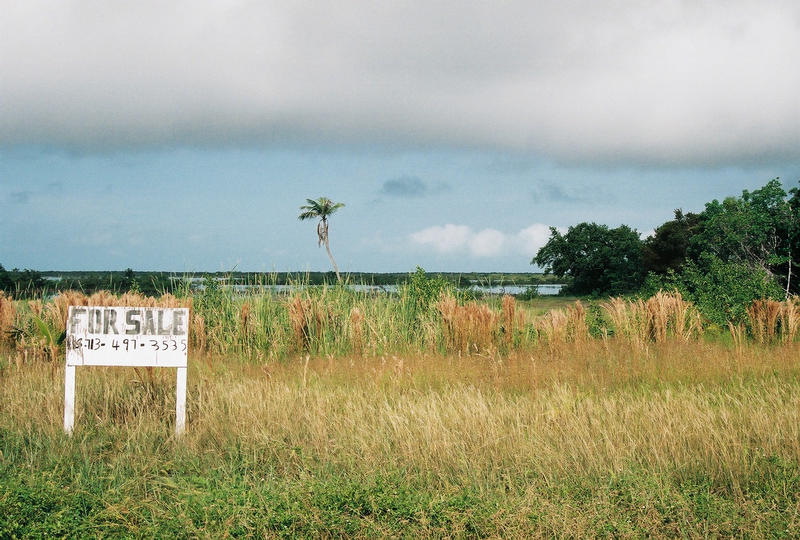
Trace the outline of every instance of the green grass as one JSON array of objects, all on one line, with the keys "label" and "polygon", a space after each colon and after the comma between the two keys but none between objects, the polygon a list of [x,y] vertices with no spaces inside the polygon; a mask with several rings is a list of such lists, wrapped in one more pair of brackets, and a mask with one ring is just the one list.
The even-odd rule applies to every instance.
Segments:
[{"label": "green grass", "polygon": [[[40,321],[53,336],[62,331],[67,300],[0,302],[6,349],[0,349],[0,537],[404,537],[791,537],[800,525],[800,343],[789,338],[764,344],[709,329],[705,337],[669,331],[660,339],[640,328],[645,304],[619,303],[631,321],[616,322],[596,301],[575,307],[574,298],[544,297],[514,303],[491,297],[476,305],[461,297],[460,319],[438,306],[438,291],[405,289],[396,295],[372,295],[335,287],[311,287],[291,297],[273,294],[265,288],[238,294],[210,283],[205,292],[176,301],[193,304],[186,435],[173,437],[175,371],[114,368],[78,369],[76,428],[71,438],[63,434],[63,348],[42,338]],[[446,345],[446,332],[485,332],[487,346],[464,349]],[[70,301],[118,302],[122,299],[103,294],[90,301],[79,295]],[[509,332],[505,315],[510,305],[517,311]],[[484,317],[483,328],[471,328],[476,317]],[[548,311],[562,309],[561,320]]]},{"label": "green grass", "polygon": [[174,415],[174,370],[156,371],[152,378],[126,368],[79,368],[76,431],[70,438],[62,433],[63,368],[58,365],[4,363],[0,375],[0,537],[365,537],[792,537],[800,524],[800,348],[795,344],[739,349],[700,343],[654,345],[644,352],[614,342],[544,354],[462,358],[445,356],[318,357],[260,364],[231,356],[194,358],[190,366],[187,433],[177,441],[172,434]]},{"label": "green grass", "polygon": [[[127,536],[144,537],[343,536],[364,537],[387,536],[531,536],[560,537],[721,536],[787,537],[797,533],[798,465],[765,458],[752,482],[756,488],[735,495],[715,488],[711,479],[699,474],[689,480],[676,480],[673,474],[632,468],[600,478],[566,478],[556,485],[498,486],[490,489],[468,484],[434,487],[407,477],[403,470],[390,470],[361,475],[312,467],[290,476],[235,453],[211,461],[172,452],[151,463],[136,462],[120,470],[101,464],[88,471],[79,467],[68,472],[54,464],[43,468],[35,475],[3,472],[0,494],[0,535],[7,537],[88,537]],[[773,485],[758,487],[766,473]]]}]

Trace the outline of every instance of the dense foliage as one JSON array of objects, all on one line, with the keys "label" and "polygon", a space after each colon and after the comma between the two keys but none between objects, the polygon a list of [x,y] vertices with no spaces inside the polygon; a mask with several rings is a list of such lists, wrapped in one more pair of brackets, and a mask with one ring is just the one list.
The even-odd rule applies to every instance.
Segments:
[{"label": "dense foliage", "polygon": [[45,281],[41,274],[33,270],[20,270],[16,268],[8,271],[0,263],[0,291],[11,293],[31,294],[41,290],[45,285]]},{"label": "dense foliage", "polygon": [[675,213],[675,219],[664,223],[655,230],[653,235],[647,238],[643,244],[643,261],[646,271],[658,274],[666,274],[669,270],[678,271],[686,260],[690,242],[699,229],[700,225],[700,215],[693,213],[684,214],[679,208]]},{"label": "dense foliage", "polygon": [[771,299],[776,300],[782,298],[783,292],[774,279],[763,269],[752,268],[742,262],[725,262],[715,255],[704,252],[699,262],[689,260],[682,267],[680,273],[669,270],[665,275],[649,274],[642,291],[646,297],[660,290],[678,290],[688,300],[692,301],[707,319],[722,327],[729,322],[737,324],[747,321],[747,309],[756,299]]},{"label": "dense foliage", "polygon": [[89,293],[105,290],[120,293],[131,291],[152,295],[159,295],[169,292],[173,292],[180,283],[182,277],[159,272],[136,272],[129,268],[124,271],[49,272],[42,272],[31,270],[16,270],[6,271],[0,263],[0,290],[19,298],[37,297],[62,291],[77,290]]},{"label": "dense foliage", "polygon": [[571,291],[578,294],[618,294],[637,290],[645,277],[642,259],[642,248],[639,234],[634,230],[624,225],[612,230],[605,225],[584,222],[569,228],[566,234],[562,235],[557,229],[551,227],[551,238],[544,247],[540,249],[533,262],[560,276],[571,276],[573,280]]},{"label": "dense foliage", "polygon": [[642,242],[635,231],[623,225],[615,229],[593,223],[581,223],[572,227],[563,235],[553,228],[548,242],[537,254],[531,263],[542,266],[548,274],[573,277],[573,285],[566,291],[581,294],[615,294],[637,291],[644,282],[643,293],[650,294],[661,288],[676,288],[697,304],[708,318],[713,321],[742,320],[746,306],[756,299],[787,297],[800,291],[797,275],[800,258],[800,191],[796,188],[787,191],[777,177],[754,191],[743,190],[742,195],[709,202],[701,213],[685,213],[676,209],[674,218],[658,227],[652,236]]},{"label": "dense foliage", "polygon": [[753,269],[761,269],[783,285],[787,292],[792,289],[790,278],[797,264],[800,229],[797,224],[800,219],[800,197],[796,188],[786,193],[778,179],[773,179],[763,187],[752,192],[745,190],[739,198],[729,197],[721,202],[715,200],[707,204],[701,216],[701,229],[692,236],[690,250],[695,261],[704,253],[711,253],[725,262],[742,263]]}]

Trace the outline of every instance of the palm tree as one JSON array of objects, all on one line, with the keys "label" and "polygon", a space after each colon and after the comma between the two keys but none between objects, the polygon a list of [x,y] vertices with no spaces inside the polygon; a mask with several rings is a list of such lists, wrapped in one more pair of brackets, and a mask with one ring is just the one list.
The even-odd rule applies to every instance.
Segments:
[{"label": "palm tree", "polygon": [[318,244],[320,247],[324,243],[327,252],[337,277],[337,281],[341,281],[337,265],[330,250],[328,236],[328,217],[341,207],[345,206],[344,203],[334,203],[329,199],[325,197],[321,197],[317,200],[307,199],[308,204],[300,207],[302,212],[297,219],[304,220],[321,218],[317,226]]}]

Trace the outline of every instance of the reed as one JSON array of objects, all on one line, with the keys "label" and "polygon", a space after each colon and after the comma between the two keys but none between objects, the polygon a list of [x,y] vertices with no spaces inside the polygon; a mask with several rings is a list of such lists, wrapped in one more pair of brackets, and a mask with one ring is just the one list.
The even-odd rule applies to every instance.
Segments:
[{"label": "reed", "polygon": [[771,342],[775,339],[777,323],[782,310],[782,303],[773,300],[765,299],[755,301],[746,309],[751,334],[758,343],[767,343]]},{"label": "reed", "polygon": [[500,319],[499,315],[486,305],[475,302],[470,302],[465,305],[459,305],[453,294],[445,293],[437,304],[438,309],[441,316],[445,350],[452,352],[468,353],[472,352],[477,353],[486,351],[496,342],[499,331],[498,323]]},{"label": "reed", "polygon": [[502,296],[502,331],[504,340],[504,344],[507,350],[513,348],[516,329],[519,325],[516,315],[516,302],[513,296],[507,295]]},{"label": "reed", "polygon": [[[18,362],[56,360],[64,351],[56,339],[64,333],[69,305],[103,305],[189,307],[191,350],[214,355],[234,353],[253,360],[280,359],[304,354],[342,356],[440,352],[483,355],[494,350],[503,354],[540,349],[555,351],[570,343],[585,344],[597,337],[609,337],[645,349],[654,343],[677,341],[687,343],[699,339],[704,329],[699,311],[678,293],[660,292],[648,299],[613,298],[588,305],[579,301],[542,312],[535,300],[523,302],[508,296],[472,302],[447,291],[428,306],[405,287],[397,295],[360,293],[343,287],[303,287],[291,293],[277,293],[266,286],[240,291],[213,283],[205,291],[183,291],[177,296],[147,297],[134,292],[117,295],[102,291],[90,296],[68,290],[49,300],[13,301],[4,295],[0,301],[0,343],[16,351]],[[800,332],[800,301],[795,297],[784,302],[758,301],[749,308],[748,338],[758,343],[795,342]]]},{"label": "reed", "polygon": [[364,351],[364,325],[365,317],[359,307],[353,307],[350,312],[349,323],[350,338],[351,338],[354,353],[358,355],[362,355]]},{"label": "reed", "polygon": [[732,341],[736,350],[740,352],[746,343],[746,339],[747,333],[746,328],[743,323],[740,323],[735,325],[729,321],[728,326]]},{"label": "reed", "polygon": [[247,346],[249,343],[253,332],[252,325],[251,306],[249,302],[245,302],[240,306],[239,325],[239,333],[244,345]]},{"label": "reed", "polygon": [[678,290],[671,293],[660,291],[646,300],[641,299],[627,300],[616,296],[601,304],[611,322],[615,336],[623,338],[641,347],[650,342],[662,343],[671,338],[686,342],[700,335],[703,330],[700,313],[691,303],[684,300]]},{"label": "reed", "polygon": [[800,332],[800,297],[795,296],[786,299],[782,304],[780,315],[780,331],[782,342],[790,342],[795,340]]},{"label": "reed", "polygon": [[647,318],[647,310],[643,300],[639,299],[629,301],[619,297],[614,297],[600,305],[610,319],[615,338],[623,338],[639,346],[643,345],[649,338],[649,322]]},{"label": "reed", "polygon": [[756,300],[747,309],[748,326],[751,337],[758,343],[769,343],[777,341],[790,342],[796,339],[800,330],[800,298],[796,296],[788,298],[781,302],[767,299]]},{"label": "reed", "polygon": [[573,305],[566,308],[567,329],[568,339],[572,342],[579,344],[585,343],[589,338],[589,334],[587,322],[587,310],[579,299]]},{"label": "reed", "polygon": [[12,297],[8,296],[2,291],[0,291],[0,346],[13,342],[13,337],[12,333],[15,326],[17,310],[16,309]]}]

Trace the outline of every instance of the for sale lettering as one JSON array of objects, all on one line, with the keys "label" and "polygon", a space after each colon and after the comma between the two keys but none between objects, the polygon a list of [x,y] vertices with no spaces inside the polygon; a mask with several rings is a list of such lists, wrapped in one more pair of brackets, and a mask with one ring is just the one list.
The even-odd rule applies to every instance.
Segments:
[{"label": "for sale lettering", "polygon": [[[101,307],[71,307],[68,325],[68,334],[93,334],[110,335],[114,334],[154,336],[186,336],[188,332],[187,321],[188,310],[172,308],[135,308]],[[124,318],[120,316],[124,310]]]},{"label": "for sale lettering", "polygon": [[189,308],[173,308],[114,306],[69,306],[65,344],[68,365],[147,366],[178,367],[186,365],[188,342]]}]

